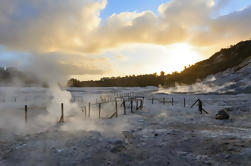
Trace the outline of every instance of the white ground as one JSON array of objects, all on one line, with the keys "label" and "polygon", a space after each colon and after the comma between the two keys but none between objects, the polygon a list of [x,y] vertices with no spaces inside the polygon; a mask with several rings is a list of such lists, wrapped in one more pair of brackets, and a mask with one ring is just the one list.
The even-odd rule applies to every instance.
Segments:
[{"label": "white ground", "polygon": [[[70,103],[71,96],[68,92],[57,89],[29,88],[0,88],[0,165],[115,165],[197,165],[251,165],[251,94],[224,95],[178,94],[167,94],[163,89],[149,88],[78,88],[68,89],[80,104]],[[91,105],[91,118],[85,118],[80,108],[86,106],[89,101],[94,104],[100,100],[100,96],[106,97],[126,94],[134,91],[133,95],[144,95],[145,99],[143,110],[131,113],[128,103],[127,115],[123,115],[123,108],[119,107],[119,118],[107,119],[115,111],[115,102],[102,105],[101,120],[98,119],[98,105]],[[215,120],[215,115],[220,109],[231,108],[230,119],[223,121]],[[210,113],[200,115],[195,107],[189,108],[199,97],[202,101],[205,109]],[[64,102],[65,116],[65,124],[55,124],[60,119],[60,103]],[[24,107],[27,103],[28,107],[28,124],[24,123]],[[161,101],[165,98],[165,104],[155,99],[152,105],[152,97],[157,98]],[[170,102],[172,97],[174,101],[174,107]],[[186,107],[184,107],[184,97],[186,101]]]}]

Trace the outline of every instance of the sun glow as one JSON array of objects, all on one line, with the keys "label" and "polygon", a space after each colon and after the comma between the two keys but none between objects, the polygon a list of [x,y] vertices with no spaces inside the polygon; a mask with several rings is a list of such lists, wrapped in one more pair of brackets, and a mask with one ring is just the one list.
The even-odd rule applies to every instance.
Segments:
[{"label": "sun glow", "polygon": [[102,77],[107,77],[133,75],[156,73],[160,73],[161,70],[168,74],[177,71],[179,72],[183,70],[185,66],[191,65],[206,58],[202,53],[202,50],[187,43],[179,43],[165,46],[150,44],[135,44],[123,46],[109,51],[102,55],[104,57],[109,59],[112,67],[112,73],[106,73],[103,75],[85,75],[80,78],[80,75],[75,77],[84,80],[89,80],[91,79],[96,80]]},{"label": "sun glow", "polygon": [[186,43],[177,43],[179,44],[174,44],[167,47],[167,53],[168,55],[166,60],[168,61],[168,66],[166,66],[167,72],[170,73],[174,71],[178,71],[178,72],[183,70],[185,66],[187,67],[197,62],[202,60],[203,58],[200,54],[198,50],[192,46]]}]

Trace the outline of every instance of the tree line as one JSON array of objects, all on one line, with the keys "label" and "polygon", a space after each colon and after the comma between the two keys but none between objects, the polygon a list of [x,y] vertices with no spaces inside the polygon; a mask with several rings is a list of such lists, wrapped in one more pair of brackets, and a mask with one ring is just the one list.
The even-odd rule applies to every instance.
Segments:
[{"label": "tree line", "polygon": [[207,59],[185,68],[182,72],[174,72],[171,74],[166,74],[162,71],[159,76],[157,73],[140,75],[131,75],[123,77],[112,77],[102,78],[97,81],[81,81],[72,78],[68,81],[67,86],[72,87],[138,87],[153,86],[157,86],[161,85],[166,87],[175,86],[176,83],[183,84],[192,84],[199,80],[203,80],[208,76],[220,72],[238,65],[246,59],[251,56],[250,51],[251,53],[251,40],[246,40],[248,41],[243,41],[229,48],[225,48],[216,53],[208,59]]}]

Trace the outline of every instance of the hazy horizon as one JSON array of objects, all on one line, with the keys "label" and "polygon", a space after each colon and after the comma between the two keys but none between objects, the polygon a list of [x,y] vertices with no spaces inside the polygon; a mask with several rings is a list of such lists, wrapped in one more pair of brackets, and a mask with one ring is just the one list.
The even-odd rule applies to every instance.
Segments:
[{"label": "hazy horizon", "polygon": [[221,49],[251,37],[251,25],[249,19],[251,15],[251,2],[243,0],[238,1],[230,0],[145,0],[130,1],[100,0],[53,0],[33,1],[29,0],[21,2],[17,0],[2,0],[0,8],[0,66],[13,66],[23,70],[30,71],[44,79],[66,80],[72,77],[82,80],[98,80],[103,77],[121,76],[163,72],[170,73],[183,70],[187,66],[208,58],[214,53]]}]

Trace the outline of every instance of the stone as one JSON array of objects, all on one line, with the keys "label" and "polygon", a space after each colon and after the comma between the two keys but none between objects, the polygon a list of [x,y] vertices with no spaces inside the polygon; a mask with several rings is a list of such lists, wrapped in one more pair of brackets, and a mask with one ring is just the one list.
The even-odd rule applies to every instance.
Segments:
[{"label": "stone", "polygon": [[122,151],[126,149],[125,145],[124,147],[124,142],[120,140],[118,140],[114,142],[113,145],[112,149],[111,150],[112,153],[117,153]]},{"label": "stone", "polygon": [[121,152],[127,149],[126,148],[124,145],[115,145],[111,150],[112,153],[116,153]]},{"label": "stone", "polygon": [[226,110],[219,110],[221,111],[217,111],[219,112],[217,113],[215,118],[218,120],[224,120],[229,119],[230,116],[229,115]]}]

